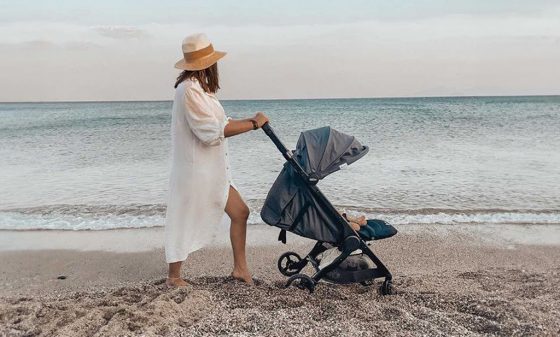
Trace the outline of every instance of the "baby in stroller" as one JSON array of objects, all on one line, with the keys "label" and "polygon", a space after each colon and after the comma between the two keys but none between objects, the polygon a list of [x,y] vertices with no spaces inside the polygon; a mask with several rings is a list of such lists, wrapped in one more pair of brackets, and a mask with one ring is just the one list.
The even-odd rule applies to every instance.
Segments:
[{"label": "baby in stroller", "polygon": [[357,231],[356,232],[360,231],[361,227],[366,226],[367,224],[367,220],[365,216],[366,215],[362,215],[358,216],[348,214],[346,211],[339,211],[339,212],[349,223],[353,230]]}]

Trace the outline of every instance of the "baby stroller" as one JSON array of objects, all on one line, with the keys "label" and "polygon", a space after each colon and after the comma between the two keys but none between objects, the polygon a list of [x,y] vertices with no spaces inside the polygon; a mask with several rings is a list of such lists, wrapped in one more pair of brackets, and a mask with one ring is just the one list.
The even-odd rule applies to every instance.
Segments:
[{"label": "baby stroller", "polygon": [[[390,272],[368,246],[368,241],[385,238],[396,234],[396,228],[381,220],[368,220],[366,225],[356,233],[347,221],[334,207],[317,187],[319,180],[362,158],[369,150],[367,146],[362,146],[354,137],[326,127],[301,132],[295,151],[291,151],[281,142],[270,125],[266,123],[262,128],[271,139],[287,161],[268,194],[260,214],[265,223],[281,228],[279,240],[286,243],[286,231],[317,241],[311,251],[303,258],[295,252],[286,252],[278,259],[278,268],[282,274],[289,277],[286,288],[293,284],[312,293],[320,280],[339,284],[358,283],[371,286],[376,278],[385,278],[379,292],[384,295],[395,293]],[[311,276],[300,273],[309,262],[316,272]]]}]

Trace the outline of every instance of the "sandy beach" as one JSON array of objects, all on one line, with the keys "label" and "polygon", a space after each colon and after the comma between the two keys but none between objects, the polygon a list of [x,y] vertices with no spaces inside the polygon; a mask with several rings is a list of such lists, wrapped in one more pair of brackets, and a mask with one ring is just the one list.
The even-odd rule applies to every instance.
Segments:
[{"label": "sandy beach", "polygon": [[[560,1],[223,1],[3,1],[0,13],[0,255],[0,337],[453,337],[457,336],[560,337],[560,19]],[[379,240],[359,245],[348,233]],[[165,263],[186,259],[182,265]]]},{"label": "sandy beach", "polygon": [[[293,240],[286,246],[265,241],[275,236],[276,231],[262,227],[258,235],[265,244],[259,244],[256,236],[250,237],[248,251],[256,282],[253,288],[229,279],[231,252],[225,247],[206,248],[191,255],[185,269],[190,285],[184,289],[167,290],[163,284],[166,267],[163,261],[163,250],[158,248],[135,252],[113,251],[39,249],[35,250],[5,250],[0,253],[0,336],[375,336],[467,336],[486,335],[509,336],[557,336],[560,332],[560,250],[557,244],[539,245],[501,242],[464,229],[442,230],[435,226],[424,226],[423,229],[405,230],[392,239],[375,243],[375,250],[393,272],[398,294],[393,296],[379,296],[377,286],[367,287],[361,285],[339,286],[321,283],[313,294],[292,287],[284,289],[284,278],[276,269],[276,258],[287,249],[304,253],[310,244],[301,240]],[[99,233],[83,232],[78,234],[85,238]],[[153,229],[151,237],[157,237],[162,229]]]}]

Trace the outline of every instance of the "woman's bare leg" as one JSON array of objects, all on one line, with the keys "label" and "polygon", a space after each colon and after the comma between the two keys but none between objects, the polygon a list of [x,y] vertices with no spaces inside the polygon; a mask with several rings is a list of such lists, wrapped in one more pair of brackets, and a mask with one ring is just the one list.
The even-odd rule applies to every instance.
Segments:
[{"label": "woman's bare leg", "polygon": [[246,238],[247,220],[249,216],[249,209],[239,194],[234,188],[230,186],[229,195],[226,205],[225,211],[231,219],[230,234],[230,238],[233,252],[234,264],[232,276],[249,284],[254,284],[246,260],[245,248]]},{"label": "woman's bare leg", "polygon": [[168,276],[166,281],[166,285],[169,287],[175,287],[186,286],[187,282],[181,278],[181,269],[182,261],[177,261],[179,262],[169,263]]}]

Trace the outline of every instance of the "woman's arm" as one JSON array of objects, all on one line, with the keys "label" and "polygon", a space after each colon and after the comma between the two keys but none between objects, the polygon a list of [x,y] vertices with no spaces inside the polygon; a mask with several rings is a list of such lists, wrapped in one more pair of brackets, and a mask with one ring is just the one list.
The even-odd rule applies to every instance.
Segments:
[{"label": "woman's arm", "polygon": [[252,121],[256,121],[258,129],[268,121],[268,117],[262,112],[258,112],[253,118],[243,119],[236,120],[230,119],[224,129],[224,136],[229,137],[244,133],[250,131],[254,129],[254,124]]},{"label": "woman's arm", "polygon": [[186,121],[194,135],[204,144],[210,146],[217,146],[225,139],[224,130],[225,121],[222,119],[217,119],[215,116],[217,112],[211,109],[217,109],[215,104],[212,103],[209,97],[200,86],[190,85],[185,88],[185,103],[186,107],[185,115]]},{"label": "woman's arm", "polygon": [[239,119],[237,120],[231,119],[225,127],[224,130],[224,135],[226,138],[229,137],[244,133],[250,131],[254,129],[252,120],[250,119]]}]

